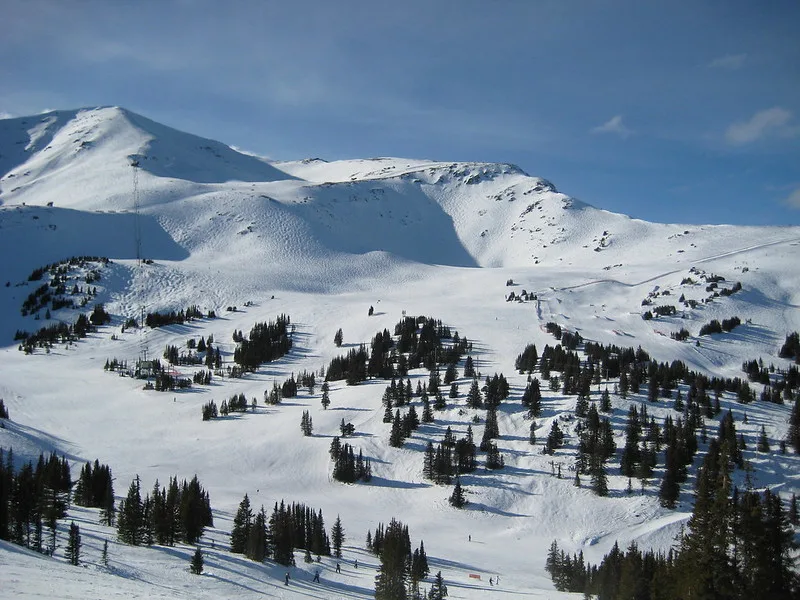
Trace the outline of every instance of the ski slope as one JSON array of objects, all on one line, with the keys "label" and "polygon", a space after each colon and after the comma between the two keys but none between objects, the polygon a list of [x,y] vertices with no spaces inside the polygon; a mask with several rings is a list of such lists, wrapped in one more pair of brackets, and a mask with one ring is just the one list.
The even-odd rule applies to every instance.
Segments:
[{"label": "ski slope", "polygon": [[[55,560],[6,544],[0,545],[0,598],[216,598],[221,597],[372,598],[376,559],[363,548],[367,531],[395,517],[408,524],[415,548],[423,539],[433,574],[441,570],[452,598],[560,598],[543,567],[551,541],[596,563],[616,542],[667,549],[692,509],[691,484],[683,486],[678,510],[665,510],[657,502],[658,481],[626,495],[627,480],[611,466],[608,499],[573,485],[571,470],[576,443],[573,398],[546,389],[535,449],[528,444],[529,423],[519,400],[528,377],[514,372],[514,358],[530,343],[555,345],[543,326],[551,320],[589,340],[646,349],[657,361],[679,360],[704,373],[742,377],[741,362],[757,358],[786,367],[776,353],[786,334],[800,329],[800,228],[668,225],[648,223],[594,208],[558,192],[553,185],[512,165],[384,158],[344,161],[269,162],[158,124],[121,108],[96,108],[0,121],[0,251],[5,257],[0,272],[0,352],[0,392],[12,419],[0,433],[0,447],[13,447],[18,461],[36,458],[39,451],[64,453],[76,465],[96,458],[112,467],[118,498],[138,473],[145,491],[156,481],[197,476],[211,497],[216,526],[201,538],[207,569],[200,578],[187,573],[193,547],[128,548],[116,542],[114,531],[99,525],[96,510],[72,508],[83,535],[82,569],[62,560],[68,522],[61,524]],[[331,408],[322,410],[319,386],[275,407],[263,404],[264,391],[295,373],[326,368],[331,359],[393,327],[405,315],[434,316],[474,342],[472,357],[483,376],[504,372],[513,391],[498,413],[505,470],[476,472],[462,478],[470,504],[460,512],[447,504],[451,488],[433,485],[422,477],[422,453],[428,440],[439,441],[448,425],[459,438],[471,423],[479,440],[486,412],[465,407],[469,379],[459,378],[460,396],[398,449],[390,447],[380,399],[388,382],[331,383]],[[105,360],[161,356],[165,346],[212,335],[229,362],[235,347],[231,333],[287,313],[295,327],[292,353],[241,379],[216,379],[209,385],[169,394],[143,390],[141,381],[105,372]],[[341,574],[332,559],[306,566],[299,553],[289,586],[283,585],[285,569],[270,563],[259,565],[226,551],[234,513],[245,492],[255,508],[285,499],[323,510],[328,529],[340,514],[347,536]],[[114,320],[77,344],[24,355],[11,340],[18,329],[34,330],[47,322],[45,314],[21,316],[20,305],[39,283],[26,281],[31,270],[76,255],[108,256],[93,302],[103,302]],[[748,442],[753,482],[789,496],[800,491],[800,463],[795,456],[752,452],[762,423],[774,448],[785,435],[788,407],[755,403],[744,407],[725,395],[722,408],[731,407]],[[328,449],[342,419],[355,425],[354,447],[372,459],[373,481],[346,486],[332,480]],[[218,317],[165,328],[120,330],[125,320],[150,311],[180,310],[193,303]],[[201,421],[201,405],[241,393],[258,400],[257,410],[209,422]],[[567,431],[567,446],[552,457],[540,453],[541,442],[557,418]],[[727,286],[741,281],[742,292],[711,300],[699,273],[723,276]],[[696,337],[703,323],[736,315],[744,323],[730,334]],[[615,397],[613,417],[618,449],[622,447],[628,401]],[[647,300],[679,306],[676,316],[642,320]],[[315,435],[303,438],[298,424],[305,409],[312,414]],[[133,213],[133,160],[138,160],[139,215]],[[648,409],[658,419],[675,412],[663,401]],[[143,253],[153,264],[136,262],[136,219]],[[694,336],[682,344],[668,337],[684,326]],[[60,309],[50,320],[74,320],[76,310]],[[506,300],[524,289],[538,298],[524,302]],[[99,563],[104,539],[109,539],[110,566]],[[413,387],[429,375],[420,369],[409,374]],[[338,327],[345,333],[342,349],[332,343]],[[594,400],[614,381],[591,387]],[[696,309],[678,304],[680,296],[698,301]],[[310,581],[319,567],[321,584]]]}]

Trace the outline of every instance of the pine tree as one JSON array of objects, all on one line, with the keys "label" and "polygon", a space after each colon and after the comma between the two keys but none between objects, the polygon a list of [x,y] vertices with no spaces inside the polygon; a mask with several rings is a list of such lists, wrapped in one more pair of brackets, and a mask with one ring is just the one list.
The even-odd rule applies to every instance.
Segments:
[{"label": "pine tree", "polygon": [[389,443],[391,447],[402,447],[404,439],[403,434],[399,408],[395,413],[390,434]]},{"label": "pine tree", "polygon": [[334,555],[337,559],[342,557],[341,549],[345,539],[344,530],[339,515],[338,515],[331,531],[331,539],[333,546]]},{"label": "pine tree", "polygon": [[250,534],[250,530],[252,523],[252,512],[248,495],[246,493],[239,506],[233,522],[233,526],[230,537],[230,549],[232,553],[244,554],[247,548],[247,542]]},{"label": "pine tree", "polygon": [[199,546],[197,546],[190,563],[190,572],[196,575],[202,574],[204,566],[204,560],[202,552]]},{"label": "pine tree", "polygon": [[477,378],[473,378],[471,386],[466,398],[466,402],[467,406],[474,409],[478,409],[482,407],[483,402],[482,397]]},{"label": "pine tree", "polygon": [[770,446],[769,442],[764,425],[763,424],[761,430],[757,446],[758,453],[759,452],[765,453],[770,452]]},{"label": "pine tree", "polygon": [[301,418],[301,423],[300,427],[303,435],[308,437],[312,435],[313,429],[313,423],[312,418],[309,413],[309,411],[304,411]]},{"label": "pine tree", "polygon": [[409,555],[408,536],[408,531],[401,522],[392,519],[381,539],[379,556],[380,560],[379,572],[376,578],[375,589],[375,600],[407,600],[408,594],[406,563]]},{"label": "pine tree", "polygon": [[71,564],[76,566],[79,564],[81,543],[80,527],[73,522],[70,525],[68,541],[65,553],[67,559]]},{"label": "pine tree", "polygon": [[535,445],[537,440],[535,431],[537,427],[536,421],[532,420],[530,425],[529,432],[529,441],[530,445]]},{"label": "pine tree", "polygon": [[327,409],[330,404],[329,389],[329,385],[327,381],[323,382],[321,389],[322,393],[321,402],[323,409]]},{"label": "pine tree", "polygon": [[130,485],[128,493],[125,500],[121,501],[119,511],[117,528],[119,540],[126,544],[137,545],[143,543],[144,539],[145,523],[143,505],[141,497],[140,482],[138,474]]},{"label": "pine tree", "polygon": [[254,518],[249,530],[245,555],[250,559],[257,562],[263,562],[269,553],[269,540],[268,521],[263,504],[261,508]]},{"label": "pine tree", "polygon": [[797,394],[789,420],[789,426],[787,434],[787,443],[794,449],[795,453],[800,454],[800,394]]},{"label": "pine tree", "polygon": [[336,332],[334,338],[334,342],[337,347],[341,347],[341,346],[343,342],[343,333],[341,328],[339,328]]},{"label": "pine tree", "polygon": [[453,506],[457,508],[463,508],[467,503],[467,501],[462,488],[459,477],[456,477],[455,485],[452,493],[449,499],[449,503]]}]

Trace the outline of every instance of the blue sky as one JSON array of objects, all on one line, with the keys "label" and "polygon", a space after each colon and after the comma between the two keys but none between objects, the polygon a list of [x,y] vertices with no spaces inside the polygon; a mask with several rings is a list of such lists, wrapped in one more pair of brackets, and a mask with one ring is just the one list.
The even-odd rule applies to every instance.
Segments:
[{"label": "blue sky", "polygon": [[796,0],[552,1],[547,0],[255,1],[0,0],[4,24],[0,45],[0,114],[15,116],[83,106],[119,105],[174,127],[276,159],[393,156],[516,163],[530,174],[548,178],[562,191],[598,207],[649,220],[665,222],[800,225],[800,4]]}]

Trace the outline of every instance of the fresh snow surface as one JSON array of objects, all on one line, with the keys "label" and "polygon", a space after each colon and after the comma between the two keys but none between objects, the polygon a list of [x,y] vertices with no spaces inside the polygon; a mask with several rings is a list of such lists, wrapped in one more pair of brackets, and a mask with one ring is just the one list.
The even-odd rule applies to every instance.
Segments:
[{"label": "fresh snow surface", "polygon": [[[166,127],[120,108],[97,108],[0,121],[0,315],[0,394],[12,415],[0,438],[20,462],[54,450],[70,458],[76,478],[82,462],[97,459],[111,466],[118,498],[138,473],[145,491],[158,479],[198,477],[210,495],[216,526],[202,537],[206,571],[200,578],[187,573],[193,547],[130,548],[117,543],[114,530],[98,525],[98,512],[74,507],[70,513],[83,534],[82,568],[71,567],[62,559],[69,522],[62,522],[54,560],[5,543],[0,546],[0,598],[216,598],[221,597],[372,598],[377,560],[363,549],[366,532],[395,517],[409,525],[414,547],[423,539],[433,575],[441,569],[452,598],[560,598],[543,567],[550,541],[595,563],[615,544],[668,549],[692,509],[691,480],[684,485],[677,511],[659,507],[656,481],[629,496],[616,459],[609,462],[611,497],[601,498],[573,486],[574,398],[547,390],[533,450],[520,399],[527,377],[514,372],[514,359],[528,343],[555,345],[543,326],[551,320],[591,341],[644,348],[658,361],[682,360],[691,368],[728,377],[743,376],[741,362],[757,358],[784,368],[776,353],[788,332],[800,330],[800,228],[657,225],[600,210],[561,194],[547,180],[529,176],[513,165],[382,158],[331,162],[319,160],[271,163]],[[460,438],[478,411],[465,408],[466,378],[459,379],[461,397],[397,449],[390,447],[380,399],[388,382],[372,380],[353,387],[331,383],[331,408],[322,411],[319,389],[268,408],[262,401],[264,391],[302,370],[314,370],[401,320],[403,314],[436,317],[474,342],[473,358],[483,376],[504,372],[513,391],[498,413],[505,470],[476,472],[462,478],[470,505],[457,511],[446,502],[452,488],[432,485],[422,477],[422,449],[449,425]],[[234,349],[231,334],[284,313],[296,327],[292,353],[242,379],[221,379],[174,394],[144,391],[140,381],[103,371],[105,360],[160,356],[166,346],[213,334],[228,361]],[[12,341],[16,329],[34,330],[48,322],[19,314],[23,300],[41,283],[26,281],[31,270],[78,254],[110,257],[94,287],[114,321],[75,345],[24,355]],[[285,499],[323,510],[328,529],[340,514],[347,536],[340,575],[332,558],[307,566],[299,553],[290,586],[283,586],[284,569],[269,562],[262,566],[226,551],[233,516],[245,492],[255,508]],[[752,450],[763,423],[774,450],[785,435],[789,407],[754,403],[745,407],[724,395],[748,444],[753,486],[769,486],[784,497],[800,491],[800,462],[795,455],[759,455]],[[354,423],[357,434],[350,442],[372,460],[374,478],[370,484],[343,485],[332,480],[328,449],[342,419]],[[155,330],[119,330],[125,319],[145,312],[183,309],[192,303],[219,316]],[[200,405],[240,393],[260,401],[256,411],[202,423]],[[539,453],[552,421],[562,416],[568,444],[552,457]],[[740,280],[742,292],[710,301],[700,273],[722,275],[726,287]],[[744,323],[729,334],[696,338],[703,323],[737,315]],[[613,422],[621,450],[629,401],[614,397]],[[678,306],[678,315],[642,321],[642,311],[665,303]],[[315,435],[303,438],[298,425],[303,411],[311,411]],[[675,412],[663,400],[647,409],[658,419]],[[508,293],[537,293],[537,301],[506,302]],[[137,264],[136,228],[141,232],[141,251],[153,264]],[[61,308],[50,320],[74,320],[77,311]],[[99,565],[104,539],[109,539],[109,568]],[[693,335],[686,343],[669,338],[683,326]],[[694,310],[677,303],[681,294],[700,303]],[[345,336],[341,350],[331,341],[340,326]],[[139,213],[133,212],[135,159]],[[614,381],[592,387],[593,399]],[[412,372],[412,387],[428,373]],[[499,575],[501,585],[489,588],[488,578]],[[310,582],[317,567],[322,583]],[[472,424],[478,441],[484,427]],[[550,473],[561,464],[562,480]]]}]

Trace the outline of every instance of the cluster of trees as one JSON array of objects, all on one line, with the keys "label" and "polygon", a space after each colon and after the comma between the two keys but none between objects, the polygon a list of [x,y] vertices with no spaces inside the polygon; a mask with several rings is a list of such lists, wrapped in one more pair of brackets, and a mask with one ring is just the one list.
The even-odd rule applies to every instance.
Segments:
[{"label": "cluster of trees", "polygon": [[579,435],[578,452],[576,458],[576,478],[581,474],[589,475],[591,479],[591,488],[599,497],[608,495],[607,474],[605,464],[614,454],[616,447],[613,437],[613,432],[610,421],[606,418],[601,418],[593,402],[584,418],[579,424]]},{"label": "cluster of trees", "polygon": [[[279,405],[283,398],[293,398],[297,396],[299,388],[298,382],[294,377],[293,372],[289,378],[280,385],[275,381],[271,390],[264,390],[264,403],[270,405]],[[315,384],[313,374],[302,373],[303,377],[301,384],[304,380],[311,391]]]},{"label": "cluster of trees", "polygon": [[185,309],[177,311],[171,311],[162,313],[156,312],[148,313],[145,318],[145,326],[152,328],[156,328],[169,325],[180,324],[197,319],[202,319],[204,315],[196,305],[191,305]]},{"label": "cluster of trees", "polygon": [[151,493],[142,498],[140,479],[138,475],[131,483],[126,498],[120,502],[117,514],[117,533],[120,541],[129,545],[155,544],[172,546],[177,542],[195,544],[201,536],[205,527],[213,527],[213,520],[208,493],[202,487],[195,475],[189,483],[185,479],[180,485],[176,477],[171,477],[168,486],[161,487],[156,480]]},{"label": "cluster of trees", "polygon": [[[48,272],[51,276],[50,281],[41,285],[28,295],[22,305],[21,312],[22,316],[36,314],[42,309],[52,303],[52,310],[57,310],[61,308],[75,308],[74,299],[65,297],[67,293],[67,282],[78,277],[71,276],[70,271],[80,268],[86,268],[90,263],[99,263],[103,265],[110,262],[107,258],[93,257],[74,257],[70,259],[35,269],[28,277],[29,282],[40,281]],[[84,277],[85,283],[90,283],[100,280],[100,271],[94,267]],[[88,295],[81,300],[80,305],[84,306],[89,302],[89,297],[97,295],[97,288],[87,288],[85,293]],[[74,284],[71,290],[72,295],[84,294],[83,287]],[[50,309],[48,308],[45,318],[50,319]]]},{"label": "cluster of trees", "polygon": [[346,355],[342,356],[334,357],[331,361],[326,372],[325,379],[327,381],[346,380],[348,385],[355,385],[367,379],[367,354],[366,349],[363,344],[356,348],[351,348]]},{"label": "cluster of trees", "polygon": [[289,332],[290,319],[288,315],[279,315],[274,321],[257,323],[252,328],[248,339],[242,339],[234,352],[234,361],[246,371],[254,371],[261,365],[276,360],[289,352],[292,346],[292,341]]},{"label": "cluster of trees", "polygon": [[476,446],[473,439],[472,427],[468,426],[466,437],[456,439],[449,426],[446,431],[442,442],[434,446],[433,442],[429,441],[425,451],[423,463],[423,474],[426,478],[439,484],[450,484],[453,478],[460,474],[472,472],[476,469]]},{"label": "cluster of trees", "polygon": [[[24,546],[37,551],[52,553],[55,547],[56,521],[65,517],[69,505],[72,482],[69,464],[63,456],[59,458],[54,452],[47,457],[41,454],[35,466],[30,461],[16,472],[14,468],[13,452],[10,448],[7,452],[0,448],[0,539]],[[51,531],[51,542],[46,546],[43,536],[43,529],[46,525]]]},{"label": "cluster of trees", "polygon": [[419,595],[419,583],[429,574],[429,567],[423,541],[420,542],[420,546],[412,552],[412,547],[408,527],[401,522],[393,518],[387,527],[380,523],[373,534],[368,531],[367,546],[380,560],[375,587],[375,600],[404,600]]},{"label": "cluster of trees", "polygon": [[[399,409],[396,409],[394,416],[391,420],[392,425],[389,437],[389,445],[397,448],[402,447],[404,442],[420,425],[420,421],[415,408],[412,404],[402,417]],[[387,406],[387,414],[391,413]]]},{"label": "cluster of trees", "polygon": [[718,320],[714,319],[708,323],[701,326],[699,333],[700,336],[725,332],[729,332],[741,324],[740,317],[734,316],[729,319],[725,319],[720,323]]},{"label": "cluster of trees", "polygon": [[535,344],[528,344],[520,355],[519,354],[515,360],[515,369],[521,374],[528,373],[532,373],[538,364],[538,353]]},{"label": "cluster of trees", "polygon": [[94,331],[94,326],[86,315],[81,312],[72,326],[62,321],[42,327],[32,334],[22,330],[17,330],[14,339],[21,341],[18,349],[28,354],[32,353],[37,347],[48,350],[56,343],[71,343],[87,336],[89,332]]},{"label": "cluster of trees", "polygon": [[[155,373],[153,388],[157,391],[173,391],[176,389],[186,389],[191,388],[192,380],[186,377],[182,377],[176,376],[163,370],[160,370]],[[155,360],[153,364],[157,364]]]},{"label": "cluster of trees", "polygon": [[792,332],[786,336],[786,339],[779,352],[779,356],[782,358],[793,359],[796,363],[800,364],[800,334],[797,332]]},{"label": "cluster of trees", "polygon": [[254,397],[249,404],[244,394],[233,394],[229,399],[223,400],[218,410],[216,403],[213,399],[203,405],[202,410],[203,421],[214,419],[220,416],[226,416],[232,412],[246,412],[248,408],[255,411],[256,402]]},{"label": "cluster of trees", "polygon": [[115,504],[112,473],[110,467],[95,460],[94,465],[88,461],[82,468],[76,484],[73,497],[76,505],[87,507],[100,508],[100,523],[104,525],[113,526],[115,518]]},{"label": "cluster of trees", "polygon": [[352,446],[347,443],[342,444],[339,437],[335,436],[332,441],[329,452],[334,465],[332,477],[338,481],[345,483],[354,483],[358,481],[369,482],[372,477],[371,463],[369,458],[364,458],[363,454],[361,450],[356,455]]},{"label": "cluster of trees", "polygon": [[796,562],[793,524],[798,522],[795,496],[787,511],[779,495],[767,490],[748,489],[744,492],[732,487],[730,473],[733,464],[730,443],[726,440],[712,440],[702,466],[698,471],[693,513],[675,548],[667,554],[641,551],[633,542],[624,553],[615,545],[598,565],[585,565],[582,554],[569,557],[553,541],[545,564],[559,590],[595,595],[601,599],[632,598],[651,600],[678,598],[697,600],[708,598],[751,598],[790,599],[800,594],[800,577],[795,569]]},{"label": "cluster of trees", "polygon": [[233,553],[243,554],[252,560],[261,562],[270,557],[279,564],[286,566],[294,565],[294,549],[305,549],[308,556],[312,553],[319,557],[323,555],[331,556],[330,540],[325,530],[323,515],[321,510],[317,511],[300,503],[287,504],[282,500],[274,506],[271,516],[267,518],[263,505],[254,516],[248,495],[245,495],[236,513],[230,538],[230,548]]}]

